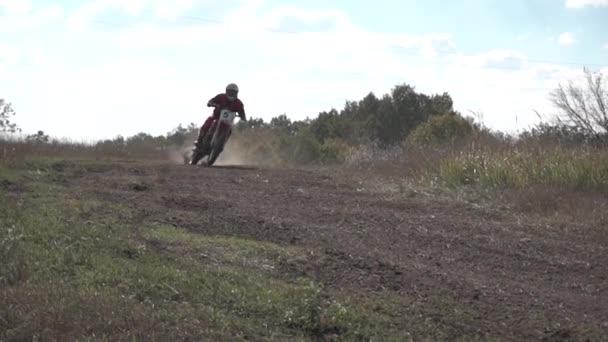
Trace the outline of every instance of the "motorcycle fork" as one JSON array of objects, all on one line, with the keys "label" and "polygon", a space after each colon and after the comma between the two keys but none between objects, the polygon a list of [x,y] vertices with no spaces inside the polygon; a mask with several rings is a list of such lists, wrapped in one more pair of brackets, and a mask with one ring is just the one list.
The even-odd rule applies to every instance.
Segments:
[{"label": "motorcycle fork", "polygon": [[224,140],[227,140],[231,133],[231,130],[230,125],[227,124],[221,121],[219,121],[216,127],[211,143],[212,146],[213,144],[217,138],[220,132],[220,130],[226,134],[226,136]]}]

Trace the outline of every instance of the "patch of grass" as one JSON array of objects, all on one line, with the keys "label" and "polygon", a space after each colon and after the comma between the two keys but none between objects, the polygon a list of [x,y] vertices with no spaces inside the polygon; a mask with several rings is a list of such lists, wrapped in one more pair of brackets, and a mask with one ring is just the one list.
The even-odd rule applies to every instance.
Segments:
[{"label": "patch of grass", "polygon": [[[147,228],[127,226],[113,219],[112,212],[125,209],[93,200],[73,199],[64,193],[57,196],[34,196],[14,202],[4,201],[0,214],[3,223],[0,232],[0,251],[4,266],[0,274],[0,306],[1,338],[13,339],[41,337],[46,338],[59,338],[63,335],[81,337],[106,336],[112,339],[137,334],[151,339],[155,335],[176,338],[183,334],[201,334],[206,337],[235,336],[241,333],[257,336],[268,336],[285,334],[307,336],[321,328],[311,315],[319,290],[308,282],[288,283],[267,277],[253,269],[242,267],[212,267],[195,255],[176,252],[165,254],[151,251],[138,236]],[[216,246],[210,238],[208,247],[237,249],[247,245],[246,253],[253,253],[254,245],[242,241],[231,247],[229,240],[219,240]],[[190,328],[181,320],[198,318],[210,330]],[[153,234],[182,242],[178,233],[156,229]],[[142,314],[130,317],[131,308]],[[293,329],[291,325],[302,327],[302,332]],[[180,314],[184,310],[193,316]]]},{"label": "patch of grass", "polygon": [[426,177],[437,177],[439,181],[449,186],[476,185],[484,187],[503,189],[524,189],[535,186],[548,186],[577,191],[608,191],[608,151],[588,148],[568,149],[555,147],[551,149],[510,149],[498,151],[482,151],[482,150],[463,152],[442,161],[438,173]]},{"label": "patch of grass", "polygon": [[184,230],[171,226],[163,225],[158,225],[144,232],[144,237],[153,241],[160,241],[167,244],[175,251],[187,255],[196,255],[197,257],[207,259],[212,263],[219,264],[223,263],[241,265],[239,266],[258,268],[261,270],[273,270],[275,261],[282,259],[289,258],[304,252],[294,247],[280,247],[274,244],[265,242],[241,239],[233,237],[212,237],[188,232]]},{"label": "patch of grass", "polygon": [[[168,243],[165,257],[178,258],[181,266],[194,265],[198,268],[203,261],[212,275],[205,278],[213,290],[214,301],[224,298],[221,307],[231,307],[238,312],[253,312],[252,317],[266,317],[262,324],[268,327],[278,323],[312,337],[323,336],[333,336],[348,340],[379,340],[388,341],[433,340],[453,340],[463,334],[462,327],[470,323],[473,315],[448,295],[431,298],[435,310],[449,315],[429,313],[424,305],[411,298],[391,293],[369,295],[354,291],[329,290],[304,278],[291,282],[272,278],[273,265],[281,259],[301,256],[304,251],[294,247],[283,247],[270,243],[233,238],[200,236],[174,227],[161,225],[148,230],[144,236],[151,241],[162,241]],[[474,339],[475,332],[464,329],[466,335]],[[215,282],[219,280],[226,280],[227,284]],[[454,322],[461,322],[455,327],[450,327]],[[435,318],[445,316],[442,321]],[[444,321],[451,321],[447,326]]]},{"label": "patch of grass", "polygon": [[4,163],[0,162],[0,181],[4,180],[11,181],[15,179],[17,174],[17,173],[13,168],[12,169],[8,163]]},{"label": "patch of grass", "polygon": [[112,143],[85,141],[75,141],[64,139],[61,140],[53,139],[49,142],[43,143],[13,139],[6,140],[0,138],[0,161],[5,160],[22,160],[26,158],[42,159],[51,157],[51,158],[80,159],[91,159],[106,160],[128,158],[151,160],[166,160],[170,151],[169,147],[175,147],[166,145],[162,148],[152,143],[148,144],[138,144]]}]

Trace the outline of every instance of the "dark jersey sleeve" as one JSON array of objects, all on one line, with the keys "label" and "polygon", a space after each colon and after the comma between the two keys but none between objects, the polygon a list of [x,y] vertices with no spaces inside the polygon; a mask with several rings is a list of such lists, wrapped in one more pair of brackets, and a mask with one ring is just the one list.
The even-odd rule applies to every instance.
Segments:
[{"label": "dark jersey sleeve", "polygon": [[245,112],[244,105],[241,100],[240,102],[240,106],[239,113],[242,119],[245,120],[246,120],[246,116]]},{"label": "dark jersey sleeve", "polygon": [[221,99],[221,95],[223,94],[219,94],[209,100],[207,104],[207,106],[212,107],[212,106],[220,104],[220,106],[222,102]]}]

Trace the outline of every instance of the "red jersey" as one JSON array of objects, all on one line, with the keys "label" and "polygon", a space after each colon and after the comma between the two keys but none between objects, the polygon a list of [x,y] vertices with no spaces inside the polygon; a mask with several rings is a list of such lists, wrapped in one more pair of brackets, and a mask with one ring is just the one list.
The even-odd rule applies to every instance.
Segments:
[{"label": "red jersey", "polygon": [[213,115],[217,117],[222,109],[228,109],[232,111],[236,112],[243,118],[245,118],[244,106],[241,100],[237,98],[232,101],[229,100],[226,94],[222,93],[217,95],[210,100],[209,99],[208,105],[217,104],[219,106],[214,109]]}]

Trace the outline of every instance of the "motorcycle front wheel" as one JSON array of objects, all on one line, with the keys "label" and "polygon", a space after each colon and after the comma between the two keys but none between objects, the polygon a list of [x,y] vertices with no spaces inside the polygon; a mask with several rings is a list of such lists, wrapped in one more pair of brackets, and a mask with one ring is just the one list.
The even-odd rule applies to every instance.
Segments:
[{"label": "motorcycle front wheel", "polygon": [[218,132],[218,136],[217,136],[215,141],[211,148],[208,159],[207,160],[207,166],[212,166],[215,162],[223,150],[223,149],[225,142],[225,132]]}]

